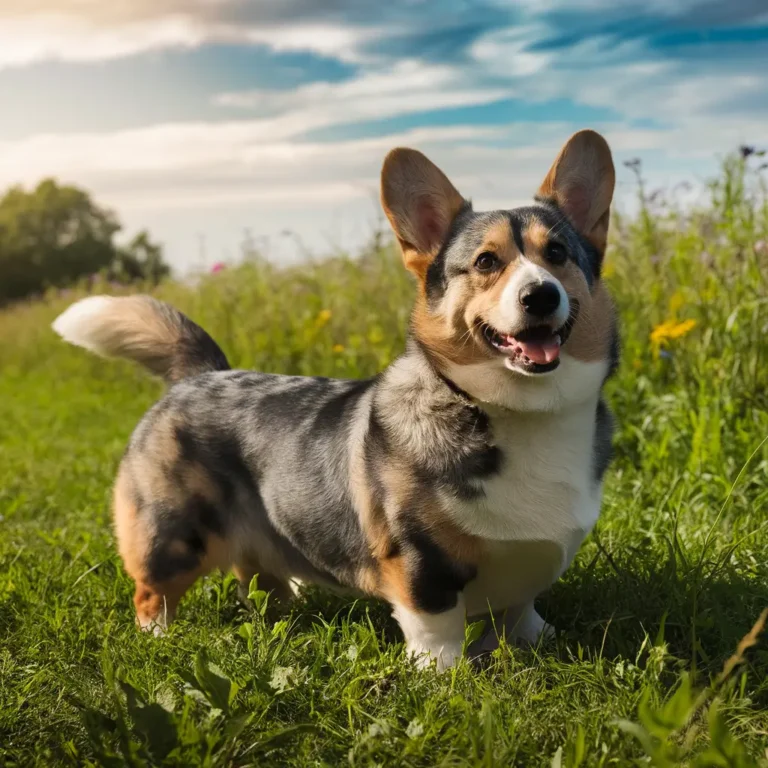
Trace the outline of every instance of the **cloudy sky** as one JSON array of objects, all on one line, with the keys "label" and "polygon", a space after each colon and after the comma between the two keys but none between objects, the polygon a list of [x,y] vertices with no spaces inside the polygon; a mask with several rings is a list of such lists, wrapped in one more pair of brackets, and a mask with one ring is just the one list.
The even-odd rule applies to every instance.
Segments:
[{"label": "cloudy sky", "polygon": [[[653,186],[702,181],[716,166],[717,158],[742,143],[768,144],[768,4],[763,0],[389,0],[383,3],[339,0],[0,0],[0,187],[52,175],[90,188],[99,201],[117,210],[129,230],[145,227],[165,243],[169,259],[182,270],[237,256],[245,232],[276,258],[291,258],[298,239],[313,253],[357,246],[378,223],[377,176],[385,152],[394,145],[415,145],[434,159],[478,208],[509,207],[530,197],[566,136],[584,126],[603,131],[620,161],[640,156]],[[618,194],[620,205],[630,206],[631,174],[620,168]]]}]

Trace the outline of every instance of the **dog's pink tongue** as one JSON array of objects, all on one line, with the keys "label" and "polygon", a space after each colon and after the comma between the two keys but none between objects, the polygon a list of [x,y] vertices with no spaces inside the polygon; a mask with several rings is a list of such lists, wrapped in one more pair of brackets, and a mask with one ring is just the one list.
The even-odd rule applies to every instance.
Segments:
[{"label": "dog's pink tongue", "polygon": [[532,361],[539,364],[547,364],[557,359],[559,355],[560,345],[559,337],[553,336],[545,340],[524,342],[517,340],[517,344],[521,350],[522,354],[526,356]]}]

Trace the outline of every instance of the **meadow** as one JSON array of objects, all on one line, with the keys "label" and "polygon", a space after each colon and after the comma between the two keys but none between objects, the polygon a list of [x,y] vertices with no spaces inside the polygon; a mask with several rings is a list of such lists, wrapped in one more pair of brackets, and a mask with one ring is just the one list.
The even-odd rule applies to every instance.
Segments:
[{"label": "meadow", "polygon": [[[233,577],[220,573],[198,583],[182,603],[178,621],[162,639],[135,631],[131,585],[115,552],[109,512],[110,485],[129,434],[163,386],[128,363],[103,361],[62,343],[49,328],[54,317],[86,288],[28,303],[0,312],[0,765],[211,766],[620,766],[634,764],[716,766],[768,766],[768,650],[760,638],[760,615],[768,606],[768,217],[765,186],[753,158],[735,155],[710,185],[707,201],[690,211],[664,195],[641,194],[641,213],[632,219],[615,216],[605,272],[622,317],[623,361],[607,392],[619,424],[601,519],[567,574],[536,603],[540,613],[558,628],[557,638],[534,649],[501,647],[482,669],[465,662],[445,675],[417,670],[404,656],[400,635],[384,605],[308,591],[282,614],[253,583],[251,609],[239,603]],[[189,314],[220,343],[233,366],[285,373],[359,377],[375,374],[402,350],[414,288],[393,248],[380,240],[353,258],[340,256],[283,269],[258,256],[189,284],[166,282],[154,292]]]}]

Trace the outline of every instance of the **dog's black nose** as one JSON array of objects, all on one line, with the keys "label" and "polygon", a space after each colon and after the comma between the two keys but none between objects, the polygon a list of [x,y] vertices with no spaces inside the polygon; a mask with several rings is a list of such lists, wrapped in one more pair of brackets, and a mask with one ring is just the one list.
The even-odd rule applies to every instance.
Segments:
[{"label": "dog's black nose", "polygon": [[557,286],[553,283],[549,282],[546,283],[529,285],[522,289],[520,296],[520,300],[525,309],[528,314],[538,317],[544,317],[553,313],[560,306],[560,292]]}]

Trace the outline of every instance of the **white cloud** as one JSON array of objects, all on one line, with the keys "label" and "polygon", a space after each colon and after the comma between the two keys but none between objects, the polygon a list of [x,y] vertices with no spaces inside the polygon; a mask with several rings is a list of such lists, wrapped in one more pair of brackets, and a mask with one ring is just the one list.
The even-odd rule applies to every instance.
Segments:
[{"label": "white cloud", "polygon": [[220,94],[215,101],[221,105],[277,115],[260,121],[257,130],[263,138],[287,138],[321,128],[383,118],[392,118],[408,114],[445,108],[487,104],[510,95],[510,89],[473,85],[457,67],[424,64],[416,61],[403,61],[382,72],[370,72],[348,81],[339,83],[318,82],[305,85],[293,91],[261,90]]},{"label": "white cloud", "polygon": [[213,0],[209,2],[183,2],[176,0],[99,2],[88,0],[53,1],[22,4],[10,0],[10,6],[0,2],[0,68],[25,65],[42,60],[58,60],[92,62],[117,58],[148,51],[169,48],[194,48],[207,43],[262,44],[276,51],[307,51],[348,61],[357,60],[360,45],[382,33],[375,25],[369,27],[331,24],[318,19],[285,23],[254,12],[243,20],[237,16],[238,4],[230,0]]}]

